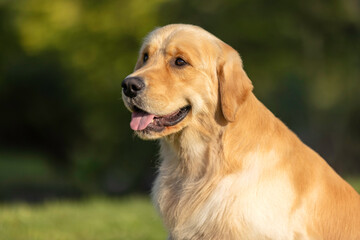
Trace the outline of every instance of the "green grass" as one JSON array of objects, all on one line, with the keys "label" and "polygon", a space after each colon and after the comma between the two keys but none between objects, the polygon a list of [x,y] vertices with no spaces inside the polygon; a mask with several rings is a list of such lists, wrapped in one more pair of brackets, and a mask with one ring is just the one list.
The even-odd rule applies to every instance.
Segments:
[{"label": "green grass", "polygon": [[41,205],[15,204],[4,204],[0,206],[0,239],[19,240],[119,240],[124,239],[128,240],[137,239],[141,240],[162,239],[166,239],[166,234],[161,222],[147,197],[138,196],[119,199],[98,198],[81,201],[67,201],[49,202]]},{"label": "green grass", "polygon": [[[134,196],[118,199],[110,198],[96,198],[80,201],[54,201],[39,205],[31,205],[22,203],[8,204],[0,204],[0,239],[8,240],[113,240],[149,240],[166,239],[166,234],[161,222],[148,198],[143,196]],[[360,177],[350,177],[345,179],[352,184],[356,190],[360,192]]]}]

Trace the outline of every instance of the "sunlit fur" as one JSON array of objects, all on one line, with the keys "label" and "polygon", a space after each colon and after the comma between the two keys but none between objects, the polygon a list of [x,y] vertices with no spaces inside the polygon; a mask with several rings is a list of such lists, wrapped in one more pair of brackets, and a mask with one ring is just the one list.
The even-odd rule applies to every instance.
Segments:
[{"label": "sunlit fur", "polygon": [[[334,172],[318,154],[308,147],[261,103],[257,99],[252,92],[252,84],[243,69],[241,60],[237,52],[226,44],[201,28],[189,25],[175,24],[154,30],[144,41],[134,73],[130,75],[143,78],[147,87],[139,96],[132,100],[124,96],[124,102],[130,109],[133,104],[148,112],[158,115],[167,115],[186,105],[191,105],[191,112],[182,122],[159,133],[149,132],[137,132],[140,137],[146,139],[160,138],[160,148],[161,162],[158,175],[153,188],[153,200],[169,233],[169,239],[202,239],[206,240],[239,239],[259,240],[266,239],[286,240],[293,239],[360,240],[360,198],[353,188]],[[180,67],[174,65],[175,57],[181,57],[190,64]],[[142,60],[145,52],[149,54],[149,60],[144,64]]]}]

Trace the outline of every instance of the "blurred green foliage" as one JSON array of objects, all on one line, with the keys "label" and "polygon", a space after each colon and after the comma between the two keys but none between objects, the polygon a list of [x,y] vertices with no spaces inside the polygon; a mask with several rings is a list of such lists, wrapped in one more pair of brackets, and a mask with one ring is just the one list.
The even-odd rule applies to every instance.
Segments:
[{"label": "blurred green foliage", "polygon": [[[237,49],[243,58],[246,71],[254,83],[255,93],[264,103],[308,144],[322,155],[335,169],[343,174],[360,174],[360,6],[356,1],[344,0],[316,1],[254,0],[197,1],[185,0],[106,0],[102,1],[86,0],[1,0],[0,6],[0,108],[2,113],[0,119],[0,174],[18,176],[25,172],[27,177],[9,177],[8,184],[0,184],[0,198],[6,198],[13,184],[40,185],[45,190],[54,186],[67,192],[96,193],[100,192],[117,193],[149,189],[154,175],[157,160],[156,143],[142,141],[133,137],[129,127],[130,115],[123,106],[121,99],[121,80],[132,72],[143,37],[157,26],[179,22],[200,25]],[[37,164],[47,166],[31,170]]]}]

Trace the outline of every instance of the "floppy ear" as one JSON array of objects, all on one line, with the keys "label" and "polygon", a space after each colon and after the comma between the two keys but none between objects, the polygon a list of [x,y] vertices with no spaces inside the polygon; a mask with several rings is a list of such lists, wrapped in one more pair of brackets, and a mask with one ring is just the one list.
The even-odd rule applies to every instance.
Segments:
[{"label": "floppy ear", "polygon": [[222,55],[218,61],[217,70],[219,85],[219,90],[221,105],[222,112],[226,120],[230,122],[234,121],[239,107],[253,89],[253,85],[243,69],[242,61],[238,53],[231,47],[223,42],[222,49]]}]

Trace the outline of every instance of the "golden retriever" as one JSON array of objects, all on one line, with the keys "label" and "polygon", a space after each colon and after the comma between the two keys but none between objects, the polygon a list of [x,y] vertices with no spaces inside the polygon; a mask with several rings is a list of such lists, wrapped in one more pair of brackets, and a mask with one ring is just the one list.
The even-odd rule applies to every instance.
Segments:
[{"label": "golden retriever", "polygon": [[143,44],[134,72],[122,81],[123,100],[127,108],[132,112],[131,127],[141,139],[160,139],[160,148],[161,162],[158,175],[153,188],[153,201],[157,208],[169,233],[169,239],[178,240],[187,239],[222,240],[242,239],[259,240],[264,239],[289,240],[314,239],[337,240],[360,240],[360,198],[358,193],[347,183],[315,152],[307,146],[277,118],[254,96],[252,83],[244,71],[241,58],[234,49],[203,29],[194,25],[172,24],[155,30],[148,35]]}]

